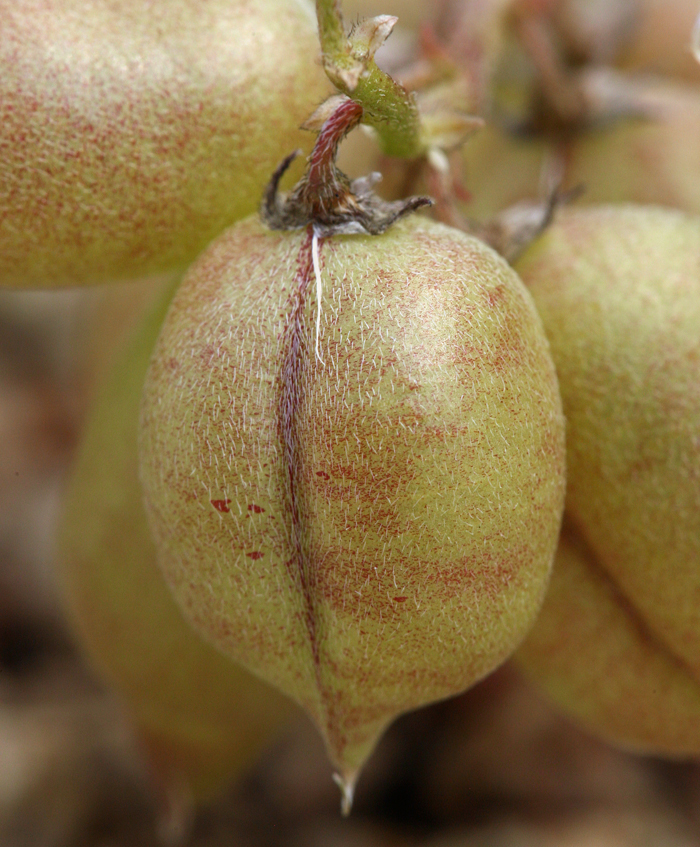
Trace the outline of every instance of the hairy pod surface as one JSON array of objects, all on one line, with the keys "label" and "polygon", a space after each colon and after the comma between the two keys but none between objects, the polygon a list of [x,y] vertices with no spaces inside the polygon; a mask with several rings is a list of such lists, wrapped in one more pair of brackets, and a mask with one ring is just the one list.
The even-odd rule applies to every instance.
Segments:
[{"label": "hairy pod surface", "polygon": [[0,286],[45,287],[132,278],[187,265],[224,228],[255,210],[272,168],[291,149],[309,144],[309,136],[297,129],[323,98],[329,87],[317,58],[319,48],[312,5],[304,0],[172,0],[163,3],[138,0],[0,0],[0,115]]},{"label": "hairy pod surface", "polygon": [[[533,295],[550,340],[561,389],[567,423],[567,515],[583,546],[577,560],[596,567],[621,608],[618,618],[628,617],[642,642],[687,678],[686,716],[670,706],[665,720],[658,721],[654,738],[649,734],[650,714],[658,714],[664,688],[675,697],[680,686],[673,688],[658,676],[659,695],[647,705],[640,675],[639,721],[627,723],[621,740],[649,749],[681,752],[680,726],[685,733],[685,752],[699,753],[700,734],[687,718],[688,709],[697,707],[700,678],[700,348],[700,218],[657,207],[602,207],[563,209],[553,225],[525,254],[516,266]],[[568,695],[578,687],[563,675],[572,673],[543,630],[552,617],[567,618],[553,609],[542,617],[523,661],[534,667],[567,710],[578,708]],[[614,626],[597,628],[599,656],[625,652],[604,640],[629,639],[628,630]],[[600,697],[610,704],[617,677],[598,673]],[[570,666],[579,653],[563,632],[559,650],[567,653]],[[557,584],[574,583],[581,566],[568,565],[573,576],[562,577]],[[561,590],[562,602],[576,605],[575,592]],[[619,686],[626,685],[630,675],[619,668]],[[633,706],[621,703],[629,716]],[[585,699],[596,698],[591,688]]]},{"label": "hairy pod surface", "polygon": [[294,709],[291,703],[202,640],[183,619],[156,564],[156,551],[146,522],[137,462],[138,411],[148,362],[174,286],[168,283],[128,337],[107,370],[89,414],[69,484],[59,535],[59,554],[64,601],[79,643],[96,672],[119,693],[132,717],[156,776],[166,792],[186,790],[196,800],[215,794],[241,773],[278,731]]},{"label": "hairy pod surface", "polygon": [[[349,786],[386,725],[401,712],[464,690],[504,660],[522,639],[541,603],[556,542],[563,498],[563,427],[556,378],[538,316],[516,274],[496,253],[474,238],[418,217],[400,222],[380,237],[340,236],[322,241],[318,256],[323,298],[317,300],[311,232],[269,232],[251,218],[222,234],[189,271],[171,307],[156,348],[144,392],[141,445],[142,479],[161,566],[189,621],[213,643],[300,702],[316,720],[341,779]],[[317,353],[316,320],[321,305]]]}]

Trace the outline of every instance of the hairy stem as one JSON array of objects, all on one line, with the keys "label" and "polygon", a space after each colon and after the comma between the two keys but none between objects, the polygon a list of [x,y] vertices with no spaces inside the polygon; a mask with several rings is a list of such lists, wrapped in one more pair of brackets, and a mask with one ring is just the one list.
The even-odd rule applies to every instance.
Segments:
[{"label": "hairy stem", "polygon": [[325,63],[327,56],[340,58],[348,48],[348,42],[345,31],[340,4],[340,0],[317,0],[316,6],[320,41]]},{"label": "hairy stem", "polygon": [[316,0],[317,17],[324,67],[331,82],[343,93],[360,103],[365,111],[363,121],[376,130],[382,151],[388,155],[413,159],[426,151],[422,138],[419,113],[414,97],[375,64],[374,53],[391,31],[395,19],[383,16],[364,22],[347,37],[339,0]]}]

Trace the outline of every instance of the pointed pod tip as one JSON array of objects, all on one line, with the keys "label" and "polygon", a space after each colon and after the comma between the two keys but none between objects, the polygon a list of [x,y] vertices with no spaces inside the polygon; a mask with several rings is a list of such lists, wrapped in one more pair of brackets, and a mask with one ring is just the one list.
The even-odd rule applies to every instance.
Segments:
[{"label": "pointed pod tip", "polygon": [[194,827],[196,809],[195,798],[184,778],[178,779],[173,778],[169,781],[163,782],[157,810],[156,825],[158,843],[164,847],[183,847],[188,842]]},{"label": "pointed pod tip", "polygon": [[348,776],[341,775],[337,772],[333,774],[333,781],[337,784],[341,791],[341,813],[343,817],[348,817],[351,811],[354,799],[355,786],[358,774],[356,772]]}]

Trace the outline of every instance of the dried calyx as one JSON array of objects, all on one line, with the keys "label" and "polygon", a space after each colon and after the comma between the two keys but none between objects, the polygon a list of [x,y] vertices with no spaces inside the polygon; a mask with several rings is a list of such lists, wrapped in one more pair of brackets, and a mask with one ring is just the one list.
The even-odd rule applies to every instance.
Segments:
[{"label": "dried calyx", "polygon": [[397,220],[407,214],[433,202],[429,197],[419,196],[391,202],[384,201],[373,192],[373,187],[382,177],[377,172],[351,181],[335,164],[339,142],[361,121],[363,110],[358,103],[343,95],[337,95],[325,102],[306,124],[306,128],[315,128],[322,121],[317,141],[309,158],[305,175],[288,195],[280,195],[278,189],[281,178],[299,151],[295,151],[285,158],[275,171],[264,193],[260,211],[263,221],[270,229],[291,230],[311,225],[318,236],[327,236],[335,234],[381,234]]},{"label": "dried calyx", "polygon": [[482,223],[463,221],[461,228],[490,245],[511,264],[516,261],[532,242],[550,226],[557,210],[579,198],[585,191],[585,187],[580,185],[563,192],[557,184],[543,199],[524,200],[507,207],[497,215]]}]

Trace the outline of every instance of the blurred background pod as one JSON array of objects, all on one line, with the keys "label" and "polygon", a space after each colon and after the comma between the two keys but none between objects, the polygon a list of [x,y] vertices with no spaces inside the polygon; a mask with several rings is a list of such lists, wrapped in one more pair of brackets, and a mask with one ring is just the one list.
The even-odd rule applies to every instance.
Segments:
[{"label": "blurred background pod", "polygon": [[271,171],[290,150],[310,145],[312,137],[298,128],[331,88],[321,67],[313,4],[304,0],[215,0],[203,4],[192,0],[145,3],[140,0],[60,0],[4,0],[0,5],[2,36],[0,43],[0,287],[47,287],[134,278],[187,265],[208,242],[231,223],[255,210]]},{"label": "blurred background pod", "polygon": [[565,513],[571,528],[563,539],[549,597],[522,653],[522,662],[566,710],[623,745],[672,754],[697,755],[700,748],[697,717],[700,699],[700,420],[700,218],[660,207],[613,205],[561,210],[553,224],[516,264],[537,305],[547,333],[558,374],[567,423],[567,493]]},{"label": "blurred background pod", "polygon": [[244,771],[292,715],[293,705],[201,640],[183,620],[157,568],[154,547],[146,523],[138,474],[137,451],[138,412],[143,382],[151,350],[178,279],[161,280],[155,304],[151,302],[106,371],[84,429],[69,484],[59,535],[60,574],[66,606],[80,645],[98,674],[118,692],[134,721],[156,777],[165,793],[190,794],[197,800],[213,796]]},{"label": "blurred background pod", "polygon": [[700,730],[697,723],[700,710],[700,682],[656,638],[618,588],[576,530],[569,525],[563,533],[555,561],[551,585],[542,611],[534,628],[516,657],[516,662],[530,680],[550,697],[555,704],[586,730],[616,746],[639,753],[677,757],[697,757],[700,753]]}]

